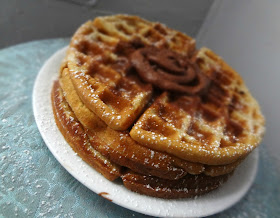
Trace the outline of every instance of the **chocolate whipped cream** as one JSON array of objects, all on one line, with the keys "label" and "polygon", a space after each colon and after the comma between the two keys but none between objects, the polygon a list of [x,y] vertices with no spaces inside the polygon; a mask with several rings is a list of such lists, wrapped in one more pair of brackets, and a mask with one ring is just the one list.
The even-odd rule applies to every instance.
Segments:
[{"label": "chocolate whipped cream", "polygon": [[148,46],[135,50],[130,56],[131,64],[136,70],[139,75],[145,82],[150,83],[162,90],[183,93],[189,95],[195,95],[200,94],[207,88],[209,83],[209,79],[204,75],[200,71],[199,67],[193,62],[188,58],[180,54],[170,50],[166,48],[159,48],[152,46]]}]

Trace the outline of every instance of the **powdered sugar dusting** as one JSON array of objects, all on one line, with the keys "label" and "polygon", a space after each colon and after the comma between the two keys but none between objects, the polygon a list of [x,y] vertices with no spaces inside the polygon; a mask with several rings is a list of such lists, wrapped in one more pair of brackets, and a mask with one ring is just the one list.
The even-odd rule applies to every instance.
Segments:
[{"label": "powdered sugar dusting", "polygon": [[[72,175],[96,193],[105,192],[109,193],[108,196],[113,202],[133,210],[143,213],[156,216],[174,216],[178,217],[187,216],[204,216],[212,214],[222,210],[237,202],[246,192],[253,181],[256,170],[256,165],[258,158],[258,154],[255,150],[236,171],[232,178],[218,190],[196,199],[172,200],[167,200],[148,197],[131,192],[118,183],[112,183],[105,179],[82,161],[72,150],[68,145],[56,127],[52,113],[50,98],[50,93],[53,79],[57,77],[60,62],[62,58],[65,50],[59,52],[51,59],[45,65],[40,72],[36,81],[33,94],[34,105],[34,113],[38,127],[47,145],[51,151],[64,168],[68,170]],[[41,189],[40,185],[39,183],[37,189]],[[48,203],[46,201],[41,204],[44,205]],[[151,152],[151,157],[154,155]],[[52,73],[50,77],[50,72]]]}]

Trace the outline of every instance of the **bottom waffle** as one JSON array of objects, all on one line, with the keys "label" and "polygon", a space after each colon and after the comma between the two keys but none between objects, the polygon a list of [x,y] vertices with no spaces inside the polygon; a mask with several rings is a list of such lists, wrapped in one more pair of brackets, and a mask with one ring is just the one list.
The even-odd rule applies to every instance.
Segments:
[{"label": "bottom waffle", "polygon": [[[82,159],[108,179],[112,181],[119,177],[121,177],[125,186],[132,191],[142,194],[154,197],[167,198],[179,198],[192,197],[209,192],[217,188],[227,180],[230,174],[212,177],[201,173],[198,175],[185,174],[178,179],[174,180],[166,179],[155,176],[140,174],[115,163],[110,159],[102,155],[99,151],[95,150],[91,140],[90,139],[93,135],[89,136],[85,133],[90,131],[83,127],[68,104],[58,81],[55,81],[52,92],[52,101],[55,120],[59,129],[67,141],[73,149]],[[120,163],[124,163],[127,161],[117,161]],[[151,173],[148,169],[147,174]],[[105,130],[103,134],[107,134]]]},{"label": "bottom waffle", "polygon": [[193,175],[189,174],[178,180],[173,180],[173,181],[161,179],[157,177],[149,176],[142,175],[131,171],[128,172],[121,176],[121,177],[126,188],[138,193],[154,197],[164,198],[168,199],[181,198],[185,198],[192,197],[204,194],[216,189],[229,179],[228,178],[233,174],[232,173],[215,177],[207,176],[202,174],[198,175]]}]

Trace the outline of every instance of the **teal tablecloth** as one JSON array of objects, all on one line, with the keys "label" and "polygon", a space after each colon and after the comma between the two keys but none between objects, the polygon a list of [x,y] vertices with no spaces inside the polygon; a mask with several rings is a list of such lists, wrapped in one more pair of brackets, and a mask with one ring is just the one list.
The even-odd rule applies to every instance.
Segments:
[{"label": "teal tablecloth", "polygon": [[[69,39],[52,39],[26,43],[0,50],[0,176],[0,217],[124,217],[145,217],[145,216],[118,206],[108,201],[89,190],[70,175],[56,160],[52,155],[43,141],[38,130],[33,116],[32,105],[32,91],[35,78],[42,65],[54,52],[68,44]],[[276,167],[275,160],[269,154],[266,145],[261,145],[259,167],[257,177],[251,189],[242,200],[231,208],[214,217],[280,217],[280,170]]]}]

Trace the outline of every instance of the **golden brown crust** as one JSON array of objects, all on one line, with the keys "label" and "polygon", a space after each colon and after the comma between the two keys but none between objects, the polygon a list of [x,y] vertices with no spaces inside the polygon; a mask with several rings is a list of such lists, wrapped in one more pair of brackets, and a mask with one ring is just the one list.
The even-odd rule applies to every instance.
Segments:
[{"label": "golden brown crust", "polygon": [[191,175],[189,174],[182,178],[178,180],[169,181],[155,177],[142,175],[130,171],[121,176],[121,177],[126,188],[138,193],[154,197],[164,198],[168,199],[179,198],[186,198],[193,197],[207,193],[216,189],[222,185],[232,175],[228,174],[222,176],[212,177],[201,174],[199,175]]},{"label": "golden brown crust", "polygon": [[[70,76],[76,91],[85,106],[92,111],[111,128],[118,130],[127,130],[135,123],[130,133],[133,139],[143,145],[156,150],[166,152],[188,161],[212,165],[221,165],[230,164],[243,158],[259,144],[264,131],[264,120],[257,102],[251,95],[240,76],[219,57],[210,50],[205,48],[195,51],[195,41],[186,35],[160,24],[147,21],[135,16],[115,15],[116,16],[100,17],[81,26],[72,38],[67,56],[67,62]],[[165,97],[157,93],[157,88],[151,88],[151,84],[145,84],[138,78],[130,64],[133,51],[141,50],[143,46],[151,47],[157,50],[169,50],[172,54],[189,59],[191,63],[198,65],[201,72],[206,79],[211,81],[209,87],[201,93],[191,97],[196,102],[191,109],[185,110],[183,104],[177,104],[169,94]],[[159,103],[161,108],[172,108],[172,115],[165,122],[159,115]],[[164,125],[171,125],[168,129],[175,134],[165,136],[160,132]],[[150,119],[154,121],[153,125],[158,127],[151,130],[143,129],[143,125],[147,125]],[[182,102],[187,95],[175,95]],[[157,103],[150,106],[154,98]],[[179,116],[181,120],[171,120]],[[194,82],[192,81],[189,88],[192,88]],[[156,63],[152,61],[152,69]],[[145,68],[140,72],[145,73]],[[173,127],[174,122],[178,124]],[[153,55],[152,60],[156,60]],[[138,118],[142,113],[142,118]]]},{"label": "golden brown crust", "polygon": [[152,150],[144,147],[138,144],[132,140],[128,133],[123,133],[110,129],[108,126],[106,129],[99,132],[87,131],[91,144],[100,152],[109,159],[118,164],[126,167],[136,172],[147,175],[151,175],[156,176],[160,178],[174,180],[181,178],[188,173],[197,174],[203,173],[205,167],[201,164],[188,162],[189,161],[182,160],[168,154]]},{"label": "golden brown crust", "polygon": [[214,177],[223,175],[231,173],[242,163],[245,158],[241,159],[239,159],[236,161],[230,164],[224,165],[204,165],[205,167],[204,174],[209,176]]},{"label": "golden brown crust", "polygon": [[114,179],[108,170],[102,166],[102,161],[118,167],[118,177],[120,173],[120,166],[129,169],[122,177],[125,186],[133,191],[152,196],[166,198],[181,198],[202,194],[219,187],[260,142],[264,133],[264,119],[258,104],[252,96],[238,73],[216,54],[207,48],[195,49],[195,41],[191,37],[160,24],[147,21],[135,16],[123,15],[113,15],[115,16],[99,17],[82,25],[73,36],[64,61],[62,64],[59,79],[66,101],[62,95],[63,103],[55,107],[59,99],[55,101],[53,96],[54,112],[61,110],[73,114],[74,120],[60,113],[55,114],[57,124],[60,130],[72,147],[80,152],[86,161],[88,157],[82,145],[83,141],[98,157],[91,164],[110,179]]},{"label": "golden brown crust", "polygon": [[137,172],[144,174],[158,176],[167,179],[176,179],[180,178],[188,173],[197,174],[202,173],[205,167],[201,164],[188,162],[169,155],[146,148],[141,146],[131,139],[128,133],[113,130],[106,126],[106,124],[98,118],[95,114],[85,107],[74,89],[70,78],[68,74],[68,68],[63,68],[60,79],[60,83],[67,101],[77,118],[83,125],[89,137],[91,145],[98,151],[114,162],[127,167]]},{"label": "golden brown crust", "polygon": [[102,120],[86,107],[80,99],[75,90],[70,77],[68,69],[66,67],[61,70],[61,75],[59,79],[62,90],[63,89],[65,97],[69,105],[74,112],[77,118],[82,124],[85,127],[91,129],[106,127],[106,125]]},{"label": "golden brown crust", "polygon": [[216,166],[204,166],[198,163],[194,163],[180,159],[166,153],[159,152],[140,145],[131,139],[128,133],[124,132],[116,131],[106,126],[95,114],[85,107],[73,87],[67,68],[62,70],[60,79],[60,83],[66,99],[77,118],[84,126],[87,134],[88,134],[91,145],[103,155],[115,163],[129,168],[136,172],[147,175],[157,176],[161,178],[173,180],[181,178],[188,173],[193,174],[200,174],[207,170],[207,175],[213,176],[226,174],[234,170],[239,163],[239,162],[230,165]]},{"label": "golden brown crust", "polygon": [[[146,21],[138,17],[118,15],[116,16],[110,16],[96,19],[92,22],[88,22],[80,27],[71,40],[70,47],[67,58],[70,75],[77,92],[84,104],[103,120],[108,126],[116,130],[125,130],[131,126],[148,103],[151,97],[152,90],[150,85],[142,83],[137,77],[132,77],[126,76],[125,70],[113,67],[113,65],[120,65],[125,58],[116,53],[116,47],[121,40],[126,41],[137,38],[145,43],[158,42],[158,46],[168,43],[169,47],[177,51],[180,45],[181,52],[188,54],[193,52],[195,41],[189,37],[176,31],[174,31],[162,25]],[[119,101],[119,105],[114,103]],[[156,28],[160,26],[160,30]]]},{"label": "golden brown crust", "polygon": [[113,181],[120,176],[120,171],[121,171],[120,167],[104,157],[98,152],[91,147],[89,143],[88,138],[83,129],[83,128],[69,107],[67,103],[66,103],[59,85],[58,81],[55,81],[53,86],[52,93],[51,98],[52,96],[52,103],[54,114],[55,120],[58,127],[65,139],[70,145],[72,148],[83,160],[109,180]]},{"label": "golden brown crust", "polygon": [[212,165],[221,165],[230,164],[244,158],[254,149],[258,146],[264,133],[264,119],[262,115],[258,104],[252,96],[244,84],[240,76],[219,57],[208,49],[204,48],[197,52],[193,58],[196,59],[201,69],[212,81],[210,86],[206,94],[198,97],[177,96],[175,97],[166,92],[159,96],[156,100],[141,116],[131,130],[130,134],[133,139],[143,145],[156,150],[164,151],[186,160]]}]

